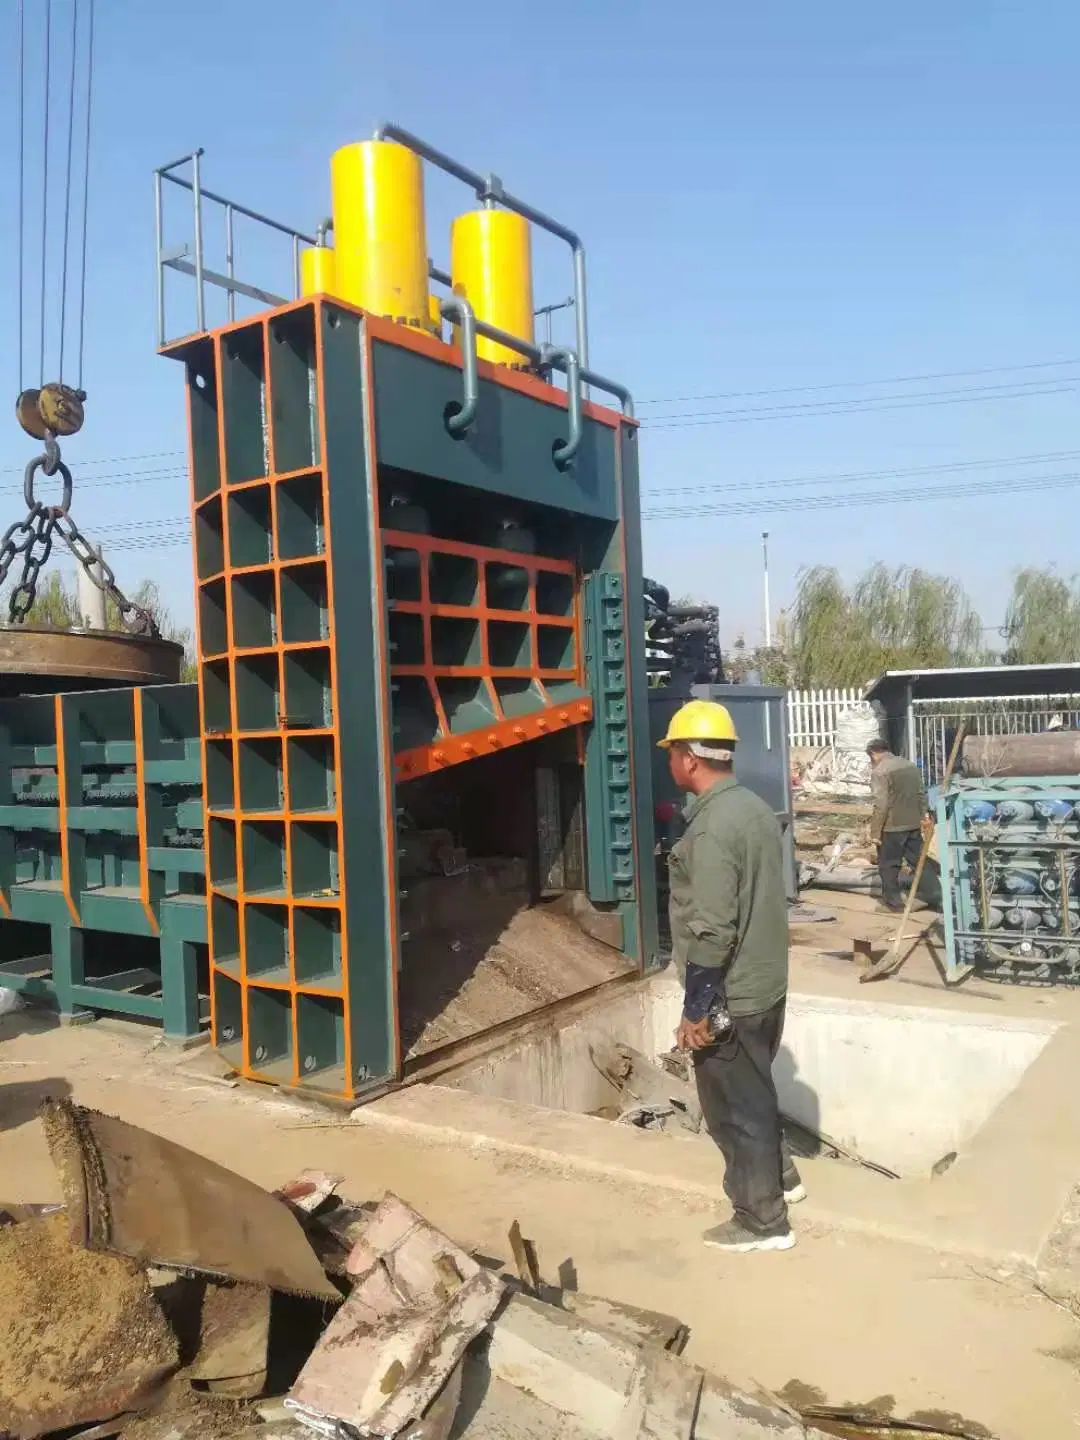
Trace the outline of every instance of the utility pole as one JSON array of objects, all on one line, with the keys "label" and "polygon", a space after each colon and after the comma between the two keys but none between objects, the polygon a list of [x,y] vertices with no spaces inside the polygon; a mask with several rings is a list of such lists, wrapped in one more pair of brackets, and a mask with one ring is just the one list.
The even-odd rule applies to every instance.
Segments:
[{"label": "utility pole", "polygon": [[766,649],[771,648],[772,640],[769,578],[768,555],[768,548],[769,532],[765,530],[762,535],[764,619],[764,643]]},{"label": "utility pole", "polygon": [[[94,583],[90,574],[80,565],[76,572],[76,587],[81,626],[91,630],[105,631],[107,622],[106,599],[104,591]],[[95,553],[98,558],[93,567],[94,575],[101,577],[102,573],[101,563],[102,551],[100,547],[93,547]]]}]

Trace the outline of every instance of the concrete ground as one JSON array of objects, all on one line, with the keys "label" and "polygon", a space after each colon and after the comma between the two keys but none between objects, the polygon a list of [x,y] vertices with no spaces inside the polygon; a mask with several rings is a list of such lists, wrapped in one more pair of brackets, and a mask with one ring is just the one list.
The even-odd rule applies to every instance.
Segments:
[{"label": "concrete ground", "polygon": [[866,895],[812,889],[802,892],[799,900],[832,911],[836,918],[832,922],[791,927],[791,991],[863,1000],[876,999],[891,1003],[1080,1023],[1080,988],[1012,985],[970,977],[956,987],[944,986],[937,958],[942,954],[941,934],[930,912],[918,910],[909,918],[901,951],[909,956],[896,976],[862,985],[852,958],[852,941],[857,937],[871,939],[875,956],[888,950],[898,927],[898,917],[881,911],[878,900]]},{"label": "concrete ground", "polygon": [[[871,1207],[880,1190],[865,1191],[866,1174],[821,1159],[806,1166],[811,1200],[792,1213],[800,1244],[790,1253],[728,1257],[704,1249],[699,1233],[721,1213],[719,1160],[707,1144],[686,1140],[677,1159],[664,1137],[644,1136],[633,1165],[604,1153],[616,1128],[581,1116],[563,1117],[571,1126],[591,1126],[591,1156],[551,1155],[561,1140],[542,1134],[552,1112],[520,1110],[501,1119],[518,1133],[465,1145],[459,1130],[407,1112],[439,1101],[439,1091],[420,1088],[362,1112],[360,1124],[255,1088],[222,1086],[202,1077],[206,1057],[152,1048],[153,1032],[111,1020],[69,1031],[27,1011],[0,1020],[0,1201],[59,1199],[58,1186],[34,1112],[42,1095],[60,1092],[159,1132],[270,1186],[308,1165],[341,1172],[344,1192],[361,1199],[394,1190],[462,1243],[492,1256],[507,1257],[506,1231],[515,1218],[537,1243],[546,1275],[574,1276],[580,1288],[676,1314],[691,1327],[690,1357],[731,1378],[833,1403],[874,1401],[901,1416],[958,1415],[1004,1440],[1062,1440],[1080,1433],[1080,1326],[1065,1306],[1034,1288],[1018,1266],[952,1245],[917,1244],[847,1223],[842,1209],[860,1184]],[[793,963],[796,989],[858,986],[852,972],[821,953],[798,952]],[[913,983],[924,972],[917,967],[877,989],[899,1004],[906,983],[915,1004],[956,1004],[958,996],[930,997]],[[961,1005],[1048,1004],[1059,1018],[1077,1011],[1072,997],[1055,994],[995,1000],[975,996]],[[842,923],[816,949],[844,948]],[[441,1090],[465,1106],[478,1098]],[[694,1184],[680,1177],[685,1164],[694,1169]]]}]

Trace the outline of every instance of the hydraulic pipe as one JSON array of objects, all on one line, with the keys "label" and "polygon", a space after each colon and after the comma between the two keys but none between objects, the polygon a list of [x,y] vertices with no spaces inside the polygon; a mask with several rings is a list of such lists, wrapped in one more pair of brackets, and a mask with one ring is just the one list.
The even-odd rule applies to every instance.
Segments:
[{"label": "hydraulic pipe", "polygon": [[[579,371],[582,387],[591,386],[614,396],[620,401],[623,413],[628,418],[634,418],[632,394],[626,387],[582,366]],[[523,355],[537,365],[543,362],[542,350],[537,346],[481,321],[476,320],[476,332],[493,339]],[[557,358],[551,361],[552,368],[565,374],[565,365]]]},{"label": "hydraulic pipe", "polygon": [[463,386],[463,402],[459,409],[446,417],[446,428],[454,435],[464,435],[474,422],[479,402],[479,387],[476,340],[477,324],[472,308],[464,298],[459,296],[449,296],[440,300],[441,315],[459,326],[460,344],[462,352]]},{"label": "hydraulic pipe", "polygon": [[572,250],[575,294],[576,349],[584,376],[588,362],[586,275],[585,250],[582,240],[573,230],[504,189],[500,180],[494,175],[482,176],[396,124],[388,123],[378,126],[374,133],[375,140],[392,140],[412,150],[420,157],[473,189],[481,202],[493,201],[567,243]]},{"label": "hydraulic pipe", "polygon": [[559,362],[567,377],[568,438],[566,442],[553,448],[553,458],[560,469],[568,466],[578,452],[582,437],[582,409],[580,375],[580,368],[577,355],[573,351],[544,345],[542,349],[542,365],[549,366]]}]

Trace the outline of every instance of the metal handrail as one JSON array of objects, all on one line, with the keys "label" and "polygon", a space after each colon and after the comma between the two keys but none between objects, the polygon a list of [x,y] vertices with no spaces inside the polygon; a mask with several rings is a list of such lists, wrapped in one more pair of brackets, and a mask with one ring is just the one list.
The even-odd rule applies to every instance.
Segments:
[{"label": "metal handrail", "polygon": [[[190,275],[195,279],[197,328],[201,333],[206,327],[205,287],[207,283],[227,291],[229,322],[236,319],[236,295],[242,295],[272,306],[288,303],[285,298],[238,280],[235,273],[234,221],[237,216],[264,225],[292,241],[294,300],[301,295],[300,256],[302,247],[325,245],[333,224],[331,217],[321,220],[313,237],[201,186],[202,147],[154,171],[157,266],[157,331],[159,348],[167,343],[164,278],[166,268]],[[569,464],[581,441],[581,399],[591,387],[617,398],[626,417],[634,418],[633,398],[628,388],[588,368],[587,300],[584,245],[575,231],[507,191],[498,177],[473,171],[399,126],[386,124],[376,128],[374,139],[392,139],[473,189],[480,201],[501,205],[566,242],[573,253],[577,347],[573,350],[531,343],[472,316],[472,330],[523,356],[538,369],[557,370],[567,378],[569,435],[556,457],[559,464]],[[166,251],[163,241],[163,182],[173,183],[193,196],[194,235],[192,260],[187,259],[187,246]],[[226,269],[224,274],[206,268],[204,254],[203,206],[206,201],[224,208]],[[429,260],[428,277],[450,289],[452,277]],[[466,375],[465,407],[455,418],[462,430],[461,415],[468,414],[468,379]],[[175,172],[184,165],[191,165],[190,179]]]},{"label": "metal handrail", "polygon": [[[194,278],[196,289],[196,323],[199,333],[206,329],[205,285],[209,283],[226,291],[229,322],[236,320],[236,295],[242,295],[270,305],[286,304],[286,298],[238,280],[235,271],[235,247],[234,224],[236,216],[248,219],[292,239],[293,299],[299,298],[301,292],[300,269],[301,246],[315,246],[315,238],[204,187],[201,182],[201,160],[205,150],[200,148],[154,171],[155,225],[157,260],[157,336],[159,348],[166,344],[165,270],[172,269]],[[164,181],[192,194],[194,230],[192,258],[189,262],[187,244],[170,250],[164,247]],[[206,267],[204,255],[204,201],[216,204],[224,209],[226,271],[224,275]],[[189,163],[191,167],[191,179],[174,172]]]}]

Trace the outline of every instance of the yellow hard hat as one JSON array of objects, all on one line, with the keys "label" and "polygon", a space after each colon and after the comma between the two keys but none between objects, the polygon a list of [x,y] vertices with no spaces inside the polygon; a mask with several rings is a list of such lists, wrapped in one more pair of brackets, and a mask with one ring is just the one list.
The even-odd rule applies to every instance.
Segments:
[{"label": "yellow hard hat", "polygon": [[716,702],[700,700],[691,700],[680,707],[672,717],[665,737],[658,742],[659,748],[669,748],[673,743],[698,741],[710,744],[718,744],[737,741],[737,733],[731,715],[725,706]]}]

